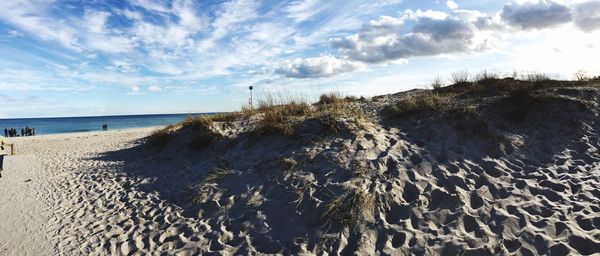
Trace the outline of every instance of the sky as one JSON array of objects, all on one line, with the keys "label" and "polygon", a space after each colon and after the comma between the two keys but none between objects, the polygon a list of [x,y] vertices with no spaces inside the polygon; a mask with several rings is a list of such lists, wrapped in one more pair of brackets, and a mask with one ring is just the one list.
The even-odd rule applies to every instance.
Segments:
[{"label": "sky", "polygon": [[433,0],[327,0],[255,1],[251,0],[210,1],[190,0],[80,0],[13,0],[0,2],[0,118],[215,112],[237,110],[248,104],[248,86],[253,86],[255,97],[268,94],[284,97],[314,98],[321,93],[334,91],[345,95],[370,96],[426,87],[436,76],[447,77],[453,72],[466,70],[474,74],[485,70],[502,74],[540,72],[555,78],[572,79],[575,72],[583,71],[600,76],[600,0],[520,0],[512,1],[490,0],[439,1]]}]

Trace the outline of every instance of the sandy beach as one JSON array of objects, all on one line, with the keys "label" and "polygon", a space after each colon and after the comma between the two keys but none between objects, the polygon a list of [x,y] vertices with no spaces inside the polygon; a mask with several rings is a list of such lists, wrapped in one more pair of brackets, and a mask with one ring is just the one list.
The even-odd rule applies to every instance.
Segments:
[{"label": "sandy beach", "polygon": [[[442,98],[427,91],[415,91],[328,104],[272,106],[261,112],[191,119],[175,127],[135,129],[130,130],[14,138],[16,155],[7,157],[0,188],[0,255],[188,255],[209,254],[234,255],[322,255],[598,255],[600,251],[600,149],[598,113],[599,88],[583,84],[534,87],[529,83],[506,79],[494,81],[496,86],[478,88],[486,98],[473,105],[472,92],[458,86],[446,88]],[[417,102],[428,110],[410,108],[407,102]],[[501,87],[509,85],[532,90],[524,92]],[[398,107],[386,114],[379,111],[394,104]],[[268,118],[280,115],[294,117],[289,119]]]},{"label": "sandy beach", "polygon": [[181,217],[176,207],[160,199],[156,193],[150,193],[133,189],[132,184],[142,184],[148,180],[118,172],[121,163],[96,159],[101,153],[120,150],[132,146],[139,139],[147,135],[153,128],[131,129],[131,130],[53,135],[11,139],[15,144],[16,155],[6,157],[4,174],[0,181],[0,251],[0,255],[126,255],[136,247],[139,253],[152,251],[156,252],[166,248],[175,253],[185,245],[185,236],[168,235],[175,230],[182,230],[187,220]]}]

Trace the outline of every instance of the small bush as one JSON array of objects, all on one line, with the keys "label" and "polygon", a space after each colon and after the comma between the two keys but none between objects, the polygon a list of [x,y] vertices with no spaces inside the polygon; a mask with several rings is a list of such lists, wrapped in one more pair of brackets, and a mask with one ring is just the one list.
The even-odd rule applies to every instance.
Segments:
[{"label": "small bush", "polygon": [[319,98],[318,104],[339,104],[344,102],[344,100],[340,94],[335,92],[329,92],[331,93],[322,94]]},{"label": "small bush", "polygon": [[574,75],[577,81],[587,81],[591,80],[591,79],[585,71],[581,70],[578,70]]},{"label": "small bush", "polygon": [[340,104],[347,102],[354,102],[358,100],[357,97],[353,96],[349,96],[343,97],[340,93],[336,92],[329,92],[331,93],[326,93],[321,95],[317,104],[323,105]]},{"label": "small bush", "polygon": [[393,116],[403,116],[413,114],[417,112],[424,111],[441,111],[443,107],[443,98],[438,94],[429,92],[424,94],[415,96],[408,96],[396,103],[386,106],[384,110],[388,115]]},{"label": "small bush", "polygon": [[439,76],[436,76],[431,83],[431,87],[433,90],[437,90],[441,89],[444,85],[443,79]]},{"label": "small bush", "polygon": [[469,81],[470,75],[468,71],[466,70],[462,70],[464,71],[456,71],[451,74],[451,80],[453,84],[468,83]]},{"label": "small bush", "polygon": [[526,80],[530,82],[541,82],[550,80],[550,79],[546,74],[542,73],[530,73],[526,75]]},{"label": "small bush", "polygon": [[498,75],[494,73],[490,72],[489,72],[486,70],[483,71],[475,75],[474,80],[477,83],[484,83],[489,81],[498,79]]}]

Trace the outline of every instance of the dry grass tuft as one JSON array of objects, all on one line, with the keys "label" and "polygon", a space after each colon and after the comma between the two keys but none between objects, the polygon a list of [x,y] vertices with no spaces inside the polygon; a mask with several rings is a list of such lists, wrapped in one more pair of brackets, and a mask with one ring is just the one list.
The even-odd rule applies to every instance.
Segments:
[{"label": "dry grass tuft", "polygon": [[234,174],[235,172],[229,168],[227,164],[221,161],[217,161],[215,168],[207,173],[202,179],[200,183],[196,185],[191,185],[185,188],[187,191],[193,195],[191,202],[194,204],[200,204],[206,202],[207,199],[212,190],[215,188],[214,184],[226,177]]},{"label": "dry grass tuft", "polygon": [[222,137],[222,135],[213,129],[213,121],[210,116],[201,115],[203,116],[196,117],[188,116],[185,121],[182,122],[182,129],[189,129],[192,133],[192,137],[190,143],[191,147],[198,150],[203,149],[211,145],[218,139]]},{"label": "dry grass tuft", "polygon": [[474,82],[478,84],[489,82],[498,79],[498,75],[497,74],[492,72],[488,72],[487,70],[483,70],[482,72],[478,73],[474,76]]},{"label": "dry grass tuft", "polygon": [[229,113],[219,113],[208,116],[208,117],[211,121],[218,122],[233,122],[238,120],[243,117],[243,116],[242,112],[231,112]]},{"label": "dry grass tuft", "polygon": [[162,147],[166,145],[171,139],[172,136],[171,136],[176,126],[170,125],[162,129],[157,130],[151,133],[147,138],[147,140],[150,144],[151,145],[155,147]]},{"label": "dry grass tuft", "polygon": [[294,192],[296,199],[293,201],[291,202],[297,207],[295,208],[299,208],[301,204],[304,200],[305,199],[305,195],[310,192],[311,185],[308,183],[299,188],[295,189]]},{"label": "dry grass tuft", "polygon": [[470,78],[470,75],[468,71],[466,70],[462,70],[464,71],[456,71],[451,74],[451,76],[450,81],[454,84],[468,83]]},{"label": "dry grass tuft", "polygon": [[211,171],[209,172],[203,177],[202,182],[204,184],[216,183],[218,181],[223,178],[233,174],[234,172],[224,163],[219,161],[218,163],[217,161],[217,166]]},{"label": "dry grass tuft", "polygon": [[286,167],[290,170],[291,170],[298,164],[297,161],[291,158],[289,158],[285,157],[280,160],[286,165]]},{"label": "dry grass tuft", "polygon": [[328,112],[323,115],[322,115],[318,118],[322,126],[326,131],[334,133],[338,133],[342,131],[345,127],[343,122],[339,120],[339,115],[336,115],[336,112]]},{"label": "dry grass tuft", "polygon": [[423,111],[441,111],[443,108],[443,97],[436,93],[428,92],[420,95],[412,96],[408,96],[396,103],[389,105],[385,107],[384,111],[387,115],[396,117],[408,115]]},{"label": "dry grass tuft", "polygon": [[326,93],[321,95],[319,98],[318,104],[339,104],[344,102],[344,100],[342,96],[338,93],[334,92],[329,92],[331,93]]},{"label": "dry grass tuft", "polygon": [[325,205],[325,209],[322,218],[325,222],[324,226],[330,226],[336,224],[348,225],[357,223],[361,220],[364,220],[366,216],[372,214],[374,202],[373,196],[358,188],[347,189],[342,195],[333,198],[329,203]]},{"label": "dry grass tuft", "polygon": [[261,108],[264,115],[257,125],[255,132],[260,135],[271,133],[280,133],[286,136],[293,136],[294,134],[293,122],[291,118],[294,114],[299,114],[299,112],[303,112],[304,108],[299,105],[295,104],[291,104],[289,105],[279,106],[268,108]]},{"label": "dry grass tuft", "polygon": [[434,90],[438,90],[440,89],[444,86],[444,82],[442,78],[438,75],[432,80],[431,84],[431,88]]},{"label": "dry grass tuft", "polygon": [[257,124],[255,131],[256,135],[262,135],[270,133],[280,133],[286,136],[293,136],[295,131],[294,128],[294,121],[293,117],[305,117],[313,115],[315,109],[304,100],[303,99],[297,100],[291,99],[276,101],[272,95],[268,94],[259,101],[258,112],[264,114]]},{"label": "dry grass tuft", "polygon": [[542,82],[550,80],[550,79],[546,74],[542,73],[530,73],[526,75],[525,80],[531,82]]}]

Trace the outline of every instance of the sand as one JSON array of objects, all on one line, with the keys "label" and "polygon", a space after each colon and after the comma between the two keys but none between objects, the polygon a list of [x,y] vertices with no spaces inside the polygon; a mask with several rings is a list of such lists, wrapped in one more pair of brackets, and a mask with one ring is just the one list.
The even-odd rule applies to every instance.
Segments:
[{"label": "sand", "polygon": [[[159,199],[157,193],[146,193],[131,188],[133,183],[142,184],[146,181],[133,177],[128,177],[119,171],[119,163],[95,159],[99,154],[129,147],[148,134],[152,128],[117,131],[42,136],[10,139],[15,143],[16,155],[5,158],[5,170],[0,182],[0,255],[87,255],[128,254],[135,247],[140,253],[144,249],[158,251],[158,243],[165,248],[177,248],[174,244],[181,240],[162,243],[167,237],[168,231],[181,229],[177,223],[180,219],[174,207]],[[150,240],[151,234],[157,241]]]},{"label": "sand", "polygon": [[[561,90],[556,100],[546,101],[521,122],[506,121],[503,116],[510,106],[485,105],[477,115],[451,112],[402,118],[380,118],[374,113],[359,123],[360,129],[330,135],[317,120],[305,120],[292,138],[277,134],[251,135],[245,127],[252,127],[252,120],[215,126],[225,137],[201,150],[191,150],[187,136],[177,134],[162,148],[151,147],[141,140],[156,128],[77,134],[43,136],[13,139],[17,155],[7,157],[0,189],[0,255],[125,255],[170,254],[191,255],[206,254],[239,255],[254,254],[309,255],[324,254],[363,255],[599,255],[600,251],[600,148],[598,113],[598,89]],[[407,95],[399,94],[374,98],[361,106],[368,112]],[[583,111],[579,99],[586,99],[588,110]]]}]

